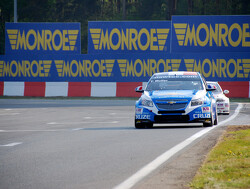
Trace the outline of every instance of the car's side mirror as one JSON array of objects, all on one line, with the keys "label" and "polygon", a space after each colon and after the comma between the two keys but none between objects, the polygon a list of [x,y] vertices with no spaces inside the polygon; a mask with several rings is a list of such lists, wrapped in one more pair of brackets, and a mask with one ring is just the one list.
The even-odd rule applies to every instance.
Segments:
[{"label": "car's side mirror", "polygon": [[223,93],[225,94],[229,94],[229,90],[224,90]]},{"label": "car's side mirror", "polygon": [[139,93],[143,93],[144,91],[142,86],[139,86],[135,88],[135,91]]}]

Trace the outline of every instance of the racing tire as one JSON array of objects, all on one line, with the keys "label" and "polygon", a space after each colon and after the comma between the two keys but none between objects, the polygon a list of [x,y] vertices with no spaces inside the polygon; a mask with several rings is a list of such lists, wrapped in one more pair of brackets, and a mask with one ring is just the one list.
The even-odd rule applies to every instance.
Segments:
[{"label": "racing tire", "polygon": [[217,125],[218,123],[218,115],[216,111],[216,116],[214,121],[214,125]]},{"label": "racing tire", "polygon": [[136,119],[135,121],[135,128],[138,129],[151,128],[153,127],[153,123],[136,123]]},{"label": "racing tire", "polygon": [[203,123],[203,127],[212,127],[213,126],[213,122],[211,120],[209,123],[205,122]]},{"label": "racing tire", "polygon": [[136,120],[135,122],[135,128],[137,129],[141,129],[146,128],[140,123],[136,123]]},{"label": "racing tire", "polygon": [[229,115],[230,113],[230,107],[227,113],[224,113],[224,115]]}]

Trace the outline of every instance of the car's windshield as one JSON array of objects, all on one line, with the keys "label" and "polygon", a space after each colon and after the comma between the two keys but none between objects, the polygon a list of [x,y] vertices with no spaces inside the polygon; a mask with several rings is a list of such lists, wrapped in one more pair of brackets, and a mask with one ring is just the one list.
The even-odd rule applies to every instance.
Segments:
[{"label": "car's windshield", "polygon": [[213,84],[216,88],[217,89],[211,92],[215,93],[221,93],[222,91],[222,90],[218,83],[208,83],[208,84],[213,86]]},{"label": "car's windshield", "polygon": [[185,76],[165,76],[163,77],[156,77],[151,79],[148,84],[146,88],[146,91],[159,90],[202,90],[203,88],[201,81],[201,79],[197,76],[193,76],[189,77]]}]

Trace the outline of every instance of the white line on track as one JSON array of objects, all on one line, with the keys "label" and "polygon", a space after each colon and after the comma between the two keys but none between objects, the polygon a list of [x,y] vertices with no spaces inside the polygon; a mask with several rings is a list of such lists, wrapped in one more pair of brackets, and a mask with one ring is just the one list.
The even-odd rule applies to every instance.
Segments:
[{"label": "white line on track", "polygon": [[76,128],[72,129],[72,131],[77,131],[84,130],[84,128]]},{"label": "white line on track", "polygon": [[0,116],[8,116],[17,115],[21,113],[3,113],[1,114],[0,112]]},{"label": "white line on track", "polygon": [[219,123],[217,126],[211,127],[206,128],[198,132],[182,142],[178,144],[161,155],[159,156],[151,162],[138,171],[126,180],[120,184],[114,187],[114,189],[129,189],[131,188],[140,181],[155,170],[169,159],[178,152],[186,147],[200,137],[212,130],[232,120],[239,114],[240,110],[243,106],[242,104],[238,104],[238,106],[235,111],[234,114],[227,119]]},{"label": "white line on track", "polygon": [[58,124],[60,123],[54,122],[50,122],[46,124],[53,125]]},{"label": "white line on track", "polygon": [[106,123],[113,124],[119,123],[119,121],[102,122],[102,121],[97,122],[95,121],[84,121],[82,122],[60,122],[62,123],[56,122],[50,122],[46,124],[51,125],[66,125],[81,124],[92,124],[90,123],[98,124],[102,124]]},{"label": "white line on track", "polygon": [[4,145],[0,145],[0,147],[12,147],[23,143],[21,142],[14,142],[16,143],[12,143]]},{"label": "white line on track", "polygon": [[[97,117],[82,117],[85,119],[104,119],[110,117],[108,116],[99,117],[101,116]],[[124,117],[124,119],[131,118],[131,116],[116,116],[115,118],[123,119]],[[109,115],[112,116],[114,115]]]},{"label": "white line on track", "polygon": [[71,131],[68,129],[60,129],[54,130],[56,129],[52,130],[46,129],[44,130],[0,130],[0,132],[8,133],[15,132],[52,132],[67,131]]}]

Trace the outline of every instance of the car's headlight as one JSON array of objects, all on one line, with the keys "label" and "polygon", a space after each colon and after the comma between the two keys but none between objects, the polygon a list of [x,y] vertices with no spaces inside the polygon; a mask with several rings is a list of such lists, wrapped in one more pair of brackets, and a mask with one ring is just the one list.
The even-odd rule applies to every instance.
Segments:
[{"label": "car's headlight", "polygon": [[144,106],[153,107],[153,102],[150,100],[142,99],[142,105]]},{"label": "car's headlight", "polygon": [[204,104],[203,103],[203,99],[199,98],[200,99],[193,99],[191,102],[191,106],[196,106]]}]

